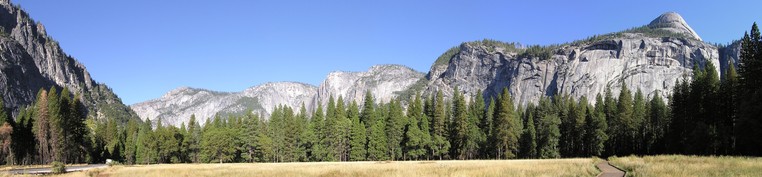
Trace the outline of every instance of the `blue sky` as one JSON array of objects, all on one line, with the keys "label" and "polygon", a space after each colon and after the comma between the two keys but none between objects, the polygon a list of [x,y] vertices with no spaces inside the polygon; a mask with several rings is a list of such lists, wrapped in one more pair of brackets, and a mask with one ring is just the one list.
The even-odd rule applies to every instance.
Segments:
[{"label": "blue sky", "polygon": [[244,0],[201,1],[197,0],[87,0],[65,1],[13,0],[29,13],[34,19],[44,24],[49,35],[56,39],[67,53],[76,58],[86,66],[94,79],[111,86],[127,105],[159,97],[177,87],[186,86],[223,91],[240,91],[252,86],[273,81],[295,81],[318,85],[330,71],[363,71],[376,64],[401,64],[426,73],[435,59],[446,50],[463,42],[489,38],[503,41],[542,45],[566,42],[597,34],[613,32],[646,24],[664,12],[673,11],[680,13],[698,34],[707,42],[727,43],[742,36],[754,21],[761,20],[762,14],[756,8],[761,7],[762,1],[741,2],[735,1],[625,1],[621,4],[614,1],[549,1],[535,0],[513,1],[436,1],[432,0],[344,1],[325,0],[315,1],[278,0],[274,1]]}]

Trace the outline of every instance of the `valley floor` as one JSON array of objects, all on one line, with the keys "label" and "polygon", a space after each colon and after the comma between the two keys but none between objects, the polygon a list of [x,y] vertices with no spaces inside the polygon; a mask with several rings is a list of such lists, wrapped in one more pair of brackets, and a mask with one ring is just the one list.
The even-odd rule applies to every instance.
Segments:
[{"label": "valley floor", "polygon": [[[601,163],[600,159],[584,158],[576,159],[518,160],[478,160],[456,161],[418,161],[364,162],[318,162],[296,163],[246,163],[224,164],[173,164],[118,166],[101,169],[95,169],[83,172],[76,172],[53,176],[58,177],[103,176],[116,177],[132,177],[147,176],[151,177],[182,176],[280,176],[290,177],[311,176],[319,177],[348,176],[370,177],[393,176],[405,177],[412,176],[537,176],[596,176],[601,172],[594,164]],[[662,156],[628,157],[613,157],[609,159],[611,164],[626,171],[628,176],[762,176],[762,158],[736,157],[715,157],[671,155]]]},{"label": "valley floor", "polygon": [[542,176],[594,176],[601,172],[594,165],[594,160],[587,158],[584,159],[521,160],[479,160],[457,161],[403,161],[381,162],[319,162],[297,163],[248,163],[226,164],[169,164],[151,165],[117,166],[106,169],[97,169],[88,171],[65,174],[59,176],[98,176],[121,177],[154,176],[158,177],[175,176],[260,176],[272,176],[295,177],[306,176],[333,177],[355,176],[364,177],[379,177],[396,176],[400,177],[421,176]]},{"label": "valley floor", "polygon": [[762,176],[762,158],[758,157],[728,157],[698,156],[668,155],[654,156],[637,157],[633,156],[625,157],[615,157],[609,158],[610,163],[615,166],[626,171],[628,176],[653,176],[670,177],[713,176]]}]

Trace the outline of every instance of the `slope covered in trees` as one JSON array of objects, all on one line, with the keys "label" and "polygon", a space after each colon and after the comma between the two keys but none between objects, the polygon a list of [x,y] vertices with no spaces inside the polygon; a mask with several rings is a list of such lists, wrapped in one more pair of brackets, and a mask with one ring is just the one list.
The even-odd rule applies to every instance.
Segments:
[{"label": "slope covered in trees", "polygon": [[686,77],[678,82],[668,102],[657,94],[649,99],[639,90],[629,90],[625,85],[617,98],[608,89],[594,98],[594,102],[585,97],[575,101],[565,94],[547,97],[523,107],[513,103],[510,92],[506,88],[494,98],[484,98],[482,94],[467,95],[455,88],[452,99],[444,99],[442,91],[429,95],[413,94],[412,98],[398,98],[385,103],[377,103],[368,91],[362,104],[331,96],[326,107],[309,112],[302,105],[299,110],[286,106],[276,106],[268,119],[255,114],[216,116],[201,124],[194,115],[190,117],[190,122],[179,127],[164,125],[160,119],[156,122],[133,120],[123,123],[117,119],[98,121],[87,119],[80,95],[72,95],[66,88],[58,92],[56,87],[40,90],[33,104],[22,109],[16,119],[11,119],[6,110],[0,109],[0,162],[8,164],[46,164],[56,161],[71,163],[102,162],[107,158],[130,164],[177,163],[276,162],[388,160],[557,158],[568,157],[612,156],[666,154],[724,155],[762,155],[761,128],[762,82],[762,41],[758,27],[755,23],[742,40],[742,53],[738,69],[731,63],[722,79],[709,61],[704,66],[695,65],[691,79]]}]

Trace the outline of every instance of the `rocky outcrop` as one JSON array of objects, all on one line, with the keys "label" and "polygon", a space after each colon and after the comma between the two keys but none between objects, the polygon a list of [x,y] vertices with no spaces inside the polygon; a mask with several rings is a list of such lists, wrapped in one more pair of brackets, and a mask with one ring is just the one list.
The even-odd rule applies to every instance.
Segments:
[{"label": "rocky outcrop", "polygon": [[366,92],[369,91],[375,98],[376,102],[387,102],[396,96],[401,92],[406,90],[411,86],[424,77],[424,74],[407,67],[400,65],[377,65],[372,67],[366,72],[345,72],[339,71],[330,73],[322,83],[319,88],[316,100],[321,102],[324,107],[327,104],[330,96],[334,96],[336,100],[340,95],[347,104],[355,100],[358,104],[362,103]]},{"label": "rocky outcrop", "polygon": [[685,21],[682,16],[675,12],[668,12],[661,15],[648,24],[648,28],[656,28],[666,30],[675,33],[679,33],[691,37],[700,41],[703,40],[699,36]]},{"label": "rocky outcrop", "polygon": [[298,111],[304,103],[305,109],[312,111],[320,101],[325,107],[331,94],[337,99],[339,95],[345,98],[346,103],[353,101],[361,102],[367,89],[372,92],[378,101],[387,101],[396,96],[398,92],[406,90],[410,85],[423,78],[423,73],[417,72],[407,67],[396,65],[380,65],[371,67],[367,72],[331,72],[320,86],[316,87],[308,84],[292,82],[280,82],[268,83],[249,88],[241,92],[219,92],[201,89],[182,87],[169,92],[160,98],[132,105],[131,108],[142,118],[147,118],[153,121],[160,119],[164,123],[178,126],[182,123],[189,121],[190,116],[194,114],[201,123],[218,114],[241,114],[249,110],[268,118],[274,107],[282,105],[291,107]]},{"label": "rocky outcrop", "polygon": [[603,93],[608,86],[616,96],[624,84],[632,90],[640,89],[645,95],[652,96],[657,93],[665,98],[672,92],[675,82],[683,77],[691,77],[693,65],[703,67],[707,62],[721,67],[718,47],[702,42],[677,13],[667,13],[654,20],[649,26],[653,28],[660,28],[695,36],[686,38],[668,37],[653,37],[653,34],[627,33],[616,33],[590,40],[549,47],[550,58],[542,58],[525,54],[527,49],[516,49],[510,50],[478,42],[464,43],[459,48],[459,52],[451,58],[447,65],[434,65],[428,76],[429,82],[427,92],[443,91],[445,96],[450,97],[455,86],[469,95],[475,94],[479,90],[484,90],[485,96],[495,96],[504,88],[508,88],[515,102],[524,104],[537,102],[541,97],[557,94],[567,94],[575,98],[585,96],[592,100],[599,93]]},{"label": "rocky outcrop", "polygon": [[29,105],[34,99],[39,89],[43,88],[48,89],[54,86],[60,88],[65,87],[75,94],[82,94],[83,101],[90,112],[88,113],[89,117],[101,120],[107,118],[114,118],[123,121],[137,116],[128,108],[121,101],[107,86],[92,79],[84,66],[73,58],[69,56],[63,51],[55,40],[48,36],[43,25],[31,19],[27,13],[17,6],[15,6],[8,1],[0,1],[0,58],[0,92],[3,96],[6,108],[11,109],[15,116],[21,106]]},{"label": "rocky outcrop", "polygon": [[437,60],[426,75],[400,65],[377,65],[364,72],[331,72],[318,88],[309,88],[261,86],[237,93],[226,93],[184,88],[171,92],[159,99],[131,106],[141,117],[169,119],[177,124],[194,112],[202,120],[218,112],[234,112],[256,107],[265,116],[275,105],[287,105],[298,109],[302,101],[309,111],[319,105],[326,106],[330,96],[343,97],[346,103],[353,101],[362,102],[365,91],[370,91],[378,102],[387,102],[396,96],[409,97],[412,92],[422,91],[425,96],[440,91],[449,99],[456,87],[470,96],[481,90],[486,97],[496,96],[503,88],[507,88],[515,102],[523,105],[536,102],[542,97],[558,94],[565,94],[577,98],[584,96],[593,102],[595,95],[610,87],[614,95],[618,95],[623,85],[633,90],[640,90],[649,97],[658,94],[665,98],[670,94],[677,80],[691,76],[693,66],[704,67],[708,62],[719,67],[717,72],[726,67],[729,60],[737,60],[738,44],[720,48],[704,42],[677,13],[665,13],[646,26],[621,32],[598,36],[588,39],[560,45],[527,48],[516,44],[493,41],[468,42],[448,51]]},{"label": "rocky outcrop", "polygon": [[734,64],[735,68],[738,69],[738,65],[740,61],[740,54],[742,45],[740,40],[737,40],[727,45],[719,48],[720,62],[720,63],[719,67],[722,72],[723,76],[729,67],[729,64]]},{"label": "rocky outcrop", "polygon": [[196,116],[198,121],[202,123],[219,113],[222,117],[228,114],[240,114],[246,111],[251,111],[264,115],[269,115],[273,108],[280,105],[289,106],[293,108],[300,108],[302,103],[311,103],[316,92],[317,88],[311,85],[301,83],[289,82],[276,82],[274,83],[268,83],[249,88],[241,92],[221,92],[185,87],[183,87],[170,91],[160,98],[131,105],[131,108],[142,118],[147,118],[153,121],[161,119],[162,123],[179,126],[183,123],[187,123],[192,115]]}]

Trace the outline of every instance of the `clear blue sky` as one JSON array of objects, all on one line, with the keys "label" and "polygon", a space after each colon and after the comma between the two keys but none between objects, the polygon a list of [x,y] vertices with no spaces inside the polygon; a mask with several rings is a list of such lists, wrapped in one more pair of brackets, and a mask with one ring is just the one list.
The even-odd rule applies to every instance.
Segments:
[{"label": "clear blue sky", "polygon": [[28,12],[34,19],[43,23],[48,33],[58,40],[65,51],[85,65],[95,80],[108,84],[127,105],[159,97],[180,85],[223,91],[237,91],[266,82],[277,81],[296,81],[319,85],[330,70],[363,71],[375,64],[402,64],[427,73],[432,62],[444,51],[463,42],[487,38],[526,44],[549,44],[567,42],[593,35],[617,31],[646,24],[664,12],[673,11],[680,13],[705,41],[724,43],[740,38],[753,22],[762,19],[762,1],[624,1],[546,1],[534,0],[512,1],[436,1],[430,0],[338,1],[330,0],[306,1],[276,0],[272,1],[242,0],[199,1],[195,0],[79,0],[73,1],[45,0],[12,0]]}]

